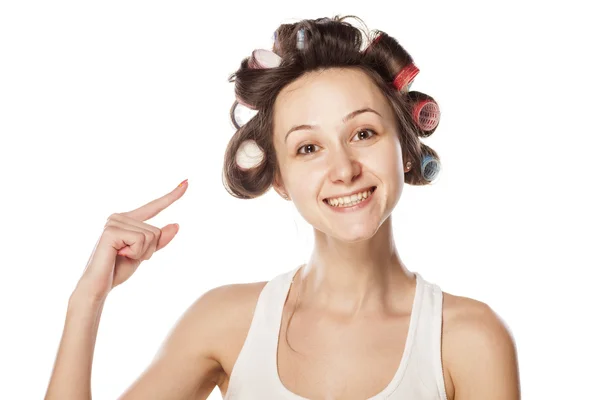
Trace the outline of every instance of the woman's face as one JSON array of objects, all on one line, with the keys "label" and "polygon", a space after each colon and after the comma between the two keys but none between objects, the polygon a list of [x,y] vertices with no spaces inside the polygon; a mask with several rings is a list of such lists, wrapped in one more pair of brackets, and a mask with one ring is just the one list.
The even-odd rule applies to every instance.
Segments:
[{"label": "woman's face", "polygon": [[[399,200],[404,183],[404,172],[401,148],[392,108],[377,87],[365,73],[359,70],[334,68],[306,74],[283,89],[276,99],[274,113],[274,142],[281,173],[281,182],[279,178],[273,187],[280,193],[285,192],[294,203],[304,219],[319,231],[342,240],[352,242],[371,238],[388,217]],[[335,208],[325,203],[324,199],[337,198],[360,189],[367,190],[373,186],[377,187],[363,207],[347,212],[337,212]]]}]

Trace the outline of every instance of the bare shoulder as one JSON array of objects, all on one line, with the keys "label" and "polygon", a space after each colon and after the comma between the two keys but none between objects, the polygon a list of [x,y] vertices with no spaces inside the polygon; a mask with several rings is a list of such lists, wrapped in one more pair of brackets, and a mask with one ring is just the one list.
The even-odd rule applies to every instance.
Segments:
[{"label": "bare shoulder", "polygon": [[197,315],[196,319],[204,324],[209,323],[212,329],[203,331],[212,337],[206,339],[212,344],[211,348],[214,349],[214,357],[220,360],[223,355],[222,349],[231,347],[231,339],[236,339],[240,335],[245,337],[250,325],[258,299],[262,290],[267,282],[252,282],[246,283],[229,284],[213,288],[201,295],[191,307]]},{"label": "bare shoulder", "polygon": [[449,397],[456,400],[485,399],[520,399],[519,375],[515,342],[508,326],[488,304],[471,298],[444,293],[442,345],[443,361],[452,383]]},{"label": "bare shoulder", "polygon": [[203,337],[211,350],[211,355],[221,366],[220,374],[217,380],[217,385],[221,386],[224,380],[228,379],[234,364],[243,345],[250,327],[259,296],[267,281],[229,284],[213,288],[202,295],[196,302],[197,314],[197,320],[211,325],[211,330],[204,330],[204,334],[211,337]]},{"label": "bare shoulder", "polygon": [[170,331],[152,362],[136,381],[118,399],[123,400],[133,400],[153,398],[188,399],[206,399],[217,385],[220,386],[228,375],[229,361],[237,346],[241,347],[251,321],[256,302],[266,282],[222,285],[209,290],[202,294],[186,309]]},{"label": "bare shoulder", "polygon": [[256,303],[261,292],[267,282],[252,282],[246,283],[227,284],[213,288],[202,294],[191,307],[194,311],[200,314],[206,314],[217,327],[220,326],[231,327],[230,323],[237,321],[241,317],[248,317],[248,313],[253,314]]}]

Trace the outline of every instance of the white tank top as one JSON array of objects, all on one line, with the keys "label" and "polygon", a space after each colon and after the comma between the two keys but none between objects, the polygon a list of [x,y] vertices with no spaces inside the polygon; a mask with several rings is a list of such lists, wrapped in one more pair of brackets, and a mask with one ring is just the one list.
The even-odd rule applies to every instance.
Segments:
[{"label": "white tank top", "polygon": [[[228,388],[224,400],[263,400],[267,399],[296,400],[309,400],[292,392],[284,386],[279,377],[277,367],[277,349],[284,304],[296,272],[301,266],[281,274],[266,283],[259,296],[247,336],[232,370]],[[438,286],[425,280],[416,272],[416,288],[404,352],[398,368],[390,383],[380,392],[367,400],[447,400],[442,369],[441,353],[442,293]]]}]

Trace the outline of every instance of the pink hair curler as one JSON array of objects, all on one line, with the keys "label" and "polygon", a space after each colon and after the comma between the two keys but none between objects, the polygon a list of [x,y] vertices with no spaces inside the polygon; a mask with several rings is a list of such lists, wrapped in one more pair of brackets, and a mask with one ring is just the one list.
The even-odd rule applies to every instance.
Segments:
[{"label": "pink hair curler", "polygon": [[254,69],[266,69],[278,67],[281,63],[282,59],[280,56],[269,50],[263,49],[258,49],[253,51],[251,56],[248,61],[248,67]]}]

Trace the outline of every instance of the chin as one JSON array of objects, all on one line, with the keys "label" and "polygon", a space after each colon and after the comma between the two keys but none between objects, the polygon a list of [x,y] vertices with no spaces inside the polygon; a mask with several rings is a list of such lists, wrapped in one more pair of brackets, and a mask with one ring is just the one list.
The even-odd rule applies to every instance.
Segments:
[{"label": "chin", "polygon": [[343,241],[347,243],[357,243],[365,241],[370,239],[374,236],[376,232],[371,233],[373,234],[367,235],[355,235],[351,236],[345,235],[341,237],[336,235],[336,239]]},{"label": "chin", "polygon": [[381,224],[369,223],[358,224],[349,226],[341,224],[335,226],[331,226],[321,232],[325,233],[328,236],[347,243],[356,243],[371,239],[377,232]]}]

